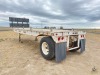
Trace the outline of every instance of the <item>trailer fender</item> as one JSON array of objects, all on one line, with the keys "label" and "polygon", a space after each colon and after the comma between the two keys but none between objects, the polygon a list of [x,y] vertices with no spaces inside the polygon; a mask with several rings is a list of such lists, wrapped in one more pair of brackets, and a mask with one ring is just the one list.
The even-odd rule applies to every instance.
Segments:
[{"label": "trailer fender", "polygon": [[55,56],[56,62],[60,62],[66,58],[66,53],[67,45],[66,44],[68,43],[64,42],[61,42],[63,43],[55,43]]},{"label": "trailer fender", "polygon": [[86,39],[81,39],[80,42],[80,51],[81,53],[85,51],[85,47]]}]

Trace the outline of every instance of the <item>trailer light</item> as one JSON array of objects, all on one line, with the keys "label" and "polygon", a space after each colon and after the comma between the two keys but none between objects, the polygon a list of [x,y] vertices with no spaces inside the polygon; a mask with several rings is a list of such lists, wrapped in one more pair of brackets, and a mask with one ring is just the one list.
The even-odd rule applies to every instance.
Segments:
[{"label": "trailer light", "polygon": [[84,38],[84,35],[81,35],[81,38]]},{"label": "trailer light", "polygon": [[58,37],[58,41],[60,41],[60,37]]},{"label": "trailer light", "polygon": [[64,37],[62,37],[62,39],[63,41]]},{"label": "trailer light", "polygon": [[84,35],[83,36],[84,38]]},{"label": "trailer light", "polygon": [[81,34],[81,39],[83,37]]}]

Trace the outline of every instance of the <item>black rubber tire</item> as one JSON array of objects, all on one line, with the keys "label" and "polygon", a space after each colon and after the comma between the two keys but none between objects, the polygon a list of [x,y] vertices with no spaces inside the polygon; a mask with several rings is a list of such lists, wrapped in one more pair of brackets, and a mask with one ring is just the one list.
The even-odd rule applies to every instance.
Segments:
[{"label": "black rubber tire", "polygon": [[[55,44],[52,38],[50,37],[43,37],[40,42],[40,50],[41,54],[45,59],[50,60],[54,58],[55,56]],[[42,43],[45,42],[47,43],[49,47],[49,51],[48,55],[45,55],[42,50]]]}]

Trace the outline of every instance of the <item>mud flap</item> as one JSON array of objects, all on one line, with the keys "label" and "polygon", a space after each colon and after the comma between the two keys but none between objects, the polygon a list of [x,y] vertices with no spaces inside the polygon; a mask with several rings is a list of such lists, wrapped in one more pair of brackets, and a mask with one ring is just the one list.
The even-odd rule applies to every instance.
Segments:
[{"label": "mud flap", "polygon": [[62,43],[56,43],[55,46],[55,56],[56,62],[60,62],[66,58],[66,53],[67,45],[66,44],[68,43],[64,42]]},{"label": "mud flap", "polygon": [[80,43],[81,46],[80,51],[81,53],[85,51],[85,45],[86,39],[84,39],[80,40],[81,45]]}]

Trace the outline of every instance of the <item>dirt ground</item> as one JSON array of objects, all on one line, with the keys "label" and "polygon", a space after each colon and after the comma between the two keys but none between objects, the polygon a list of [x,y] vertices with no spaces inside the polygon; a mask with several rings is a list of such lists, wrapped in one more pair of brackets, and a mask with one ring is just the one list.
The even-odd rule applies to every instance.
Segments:
[{"label": "dirt ground", "polygon": [[[38,42],[34,41],[34,37],[33,36],[29,36],[23,35],[22,38],[22,43],[19,43],[18,38],[18,34],[13,32],[14,31],[1,31],[0,34],[0,75],[100,75],[100,34],[87,33],[86,38],[87,42],[86,43],[86,50],[85,52],[81,54],[78,52],[73,52],[75,53],[68,52],[67,54],[67,58],[63,61],[60,63],[56,63],[55,60],[48,61],[43,58],[40,53],[39,48],[39,40]],[[95,65],[96,71],[92,71],[92,69]]]}]

